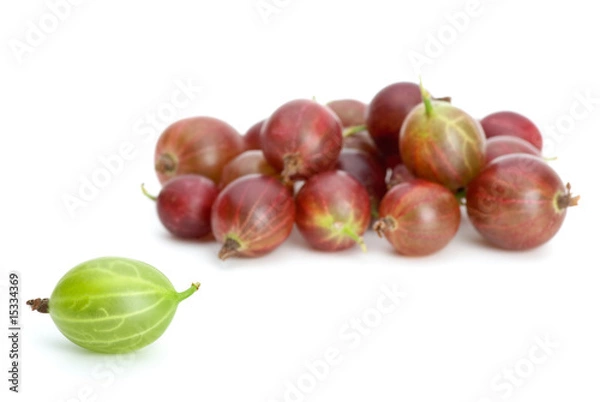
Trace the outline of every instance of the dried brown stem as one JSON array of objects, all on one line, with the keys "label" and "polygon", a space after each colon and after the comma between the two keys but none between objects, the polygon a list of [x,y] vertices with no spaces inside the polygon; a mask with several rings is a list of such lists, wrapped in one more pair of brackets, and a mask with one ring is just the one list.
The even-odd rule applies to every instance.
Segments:
[{"label": "dried brown stem", "polygon": [[385,232],[389,230],[394,230],[396,227],[396,223],[394,219],[392,217],[386,216],[386,217],[378,219],[374,224],[373,226],[373,230],[377,233],[379,237],[383,237]]},{"label": "dried brown stem", "polygon": [[41,313],[48,313],[49,311],[49,299],[47,298],[39,298],[35,299],[29,300],[25,303],[29,306],[31,306],[32,311],[37,311]]},{"label": "dried brown stem", "polygon": [[225,242],[220,250],[218,255],[221,260],[225,260],[230,257],[237,255],[239,252],[240,245],[239,242],[231,238],[227,238]]},{"label": "dried brown stem", "polygon": [[560,209],[564,209],[568,207],[577,206],[580,199],[580,196],[572,196],[571,193],[571,187],[570,183],[567,183],[566,186],[567,191],[566,194],[564,194],[558,197],[557,204]]},{"label": "dried brown stem", "polygon": [[281,174],[284,184],[288,184],[292,182],[294,176],[297,175],[299,170],[301,166],[300,158],[298,154],[292,154],[284,156],[283,161],[283,170]]}]

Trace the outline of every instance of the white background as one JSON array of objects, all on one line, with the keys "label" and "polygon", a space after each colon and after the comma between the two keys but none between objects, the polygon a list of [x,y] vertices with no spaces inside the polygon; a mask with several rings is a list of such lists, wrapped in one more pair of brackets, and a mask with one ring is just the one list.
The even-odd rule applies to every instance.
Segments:
[{"label": "white background", "polygon": [[[0,202],[3,316],[8,317],[8,270],[20,271],[22,283],[21,393],[8,393],[8,336],[0,343],[2,399],[58,401],[195,400],[218,401],[460,401],[462,402],[599,400],[600,344],[598,273],[598,129],[600,121],[600,60],[597,43],[600,29],[590,2],[483,1],[457,31],[448,17],[465,11],[468,1],[354,2],[306,0],[266,0],[280,8],[264,21],[252,0],[196,2],[82,1],[54,21],[48,3],[38,0],[28,2],[4,1],[0,7],[2,182]],[[428,258],[407,258],[392,253],[391,246],[371,233],[366,234],[367,254],[355,249],[338,253],[313,252],[296,233],[278,250],[261,259],[218,261],[216,243],[180,242],[169,236],[159,223],[153,204],[139,193],[143,181],[152,193],[160,189],[152,165],[155,140],[166,124],[186,116],[209,115],[225,120],[242,132],[287,100],[314,97],[321,102],[349,97],[367,102],[383,87],[397,81],[417,81],[419,73],[409,57],[418,53],[428,59],[420,72],[427,88],[435,94],[453,96],[453,103],[479,118],[497,110],[515,110],[531,118],[546,135],[546,155],[559,157],[551,164],[582,198],[580,206],[570,209],[562,229],[548,244],[528,252],[504,252],[484,244],[465,219],[458,235],[447,248]],[[181,291],[193,281],[202,281],[201,290],[182,304],[164,337],[138,353],[120,358],[89,353],[71,344],[57,330],[49,317],[26,311],[25,299],[48,296],[59,278],[70,268],[83,261],[108,254],[141,259],[161,269]],[[62,201],[66,194],[76,195],[82,182],[103,167],[99,159],[113,155],[126,143],[133,143],[135,154],[86,205],[70,214]],[[360,317],[378,302],[382,285],[407,292],[400,305],[355,345],[339,337],[351,317]],[[198,89],[191,104],[149,130],[148,116],[156,115],[177,89],[177,80],[192,82]],[[306,392],[286,392],[309,372],[305,365],[323,358],[329,348],[339,349],[341,362]],[[538,337],[552,340],[551,354],[514,386],[504,378],[519,365],[523,371]],[[42,20],[49,31],[22,54],[14,51],[16,40],[23,44]],[[441,35],[444,41],[436,50],[432,38]],[[146,128],[147,141],[138,135],[140,127]],[[581,97],[594,100],[582,105]]]}]

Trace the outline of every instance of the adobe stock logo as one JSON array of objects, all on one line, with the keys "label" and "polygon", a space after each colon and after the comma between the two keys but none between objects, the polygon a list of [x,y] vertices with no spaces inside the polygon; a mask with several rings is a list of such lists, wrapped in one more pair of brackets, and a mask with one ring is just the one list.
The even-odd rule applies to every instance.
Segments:
[{"label": "adobe stock logo", "polygon": [[577,130],[579,125],[585,120],[591,117],[598,109],[600,105],[600,97],[596,96],[589,87],[587,90],[575,93],[571,102],[569,109],[556,117],[553,121],[545,126],[544,137],[544,145],[543,154],[550,156],[557,156],[560,147],[572,137]]},{"label": "adobe stock logo", "polygon": [[9,38],[7,43],[12,51],[15,58],[20,65],[24,60],[47,41],[50,35],[56,32],[60,26],[64,21],[68,20],[72,13],[73,8],[82,4],[84,0],[45,0],[46,9],[35,21],[29,21],[25,30],[20,39],[14,38]]},{"label": "adobe stock logo", "polygon": [[192,104],[200,95],[202,88],[192,79],[174,79],[172,89],[166,99],[158,103],[153,109],[147,110],[144,114],[137,117],[130,129],[132,135],[113,148],[113,152],[105,153],[97,157],[97,166],[86,174],[80,174],[77,185],[70,191],[62,194],[61,200],[67,212],[71,218],[75,218],[80,210],[88,206],[118,177],[125,171],[126,165],[135,160],[142,148],[156,141],[166,126],[174,122],[182,112]]},{"label": "adobe stock logo", "polygon": [[396,286],[383,285],[375,302],[371,307],[367,307],[357,316],[352,317],[337,330],[338,342],[330,346],[322,353],[321,358],[306,361],[300,374],[293,380],[285,380],[282,398],[277,399],[269,399],[268,402],[303,402],[307,400],[307,395],[314,393],[318,388],[319,384],[325,382],[336,368],[343,363],[347,353],[358,348],[377,328],[381,326],[387,317],[399,309],[407,294]]},{"label": "adobe stock logo", "polygon": [[114,385],[119,383],[120,378],[124,376],[134,368],[137,362],[137,351],[125,354],[111,355],[102,356],[100,360],[81,384],[67,393],[65,399],[61,398],[60,402],[98,402],[105,399],[101,397],[106,390],[112,388]]},{"label": "adobe stock logo", "polygon": [[408,58],[414,72],[417,76],[422,74],[424,67],[433,65],[436,59],[440,58],[458,39],[461,35],[468,31],[473,21],[481,16],[484,10],[482,0],[468,0],[462,9],[445,15],[446,24],[439,26],[435,32],[429,32],[426,39],[419,50],[409,49],[408,54]]},{"label": "adobe stock logo", "polygon": [[485,397],[478,400],[477,402],[494,402],[499,399],[504,400],[508,399],[515,395],[518,389],[524,386],[528,380],[532,378],[538,369],[549,362],[550,358],[555,355],[556,351],[560,346],[560,343],[547,334],[544,336],[536,336],[533,342],[527,350],[526,354],[519,359],[513,364],[504,367],[502,372],[493,377],[490,382],[490,388],[492,393]]},{"label": "adobe stock logo", "polygon": [[255,4],[255,9],[260,16],[264,24],[269,24],[272,16],[280,14],[291,4],[292,0],[258,0]]}]

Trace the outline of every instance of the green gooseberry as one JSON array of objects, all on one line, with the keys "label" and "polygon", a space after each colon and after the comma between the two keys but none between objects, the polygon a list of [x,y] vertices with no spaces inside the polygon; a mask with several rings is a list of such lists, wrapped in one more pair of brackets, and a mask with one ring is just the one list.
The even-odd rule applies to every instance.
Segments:
[{"label": "green gooseberry", "polygon": [[81,263],[67,272],[59,281],[49,299],[37,299],[26,302],[34,310],[49,314],[61,333],[74,343],[84,348],[95,352],[115,354],[132,352],[150,344],[159,338],[169,326],[179,303],[197,291],[201,284],[195,283],[183,292],[177,292],[167,277],[157,269],[150,265],[140,261],[121,257],[101,257]]}]

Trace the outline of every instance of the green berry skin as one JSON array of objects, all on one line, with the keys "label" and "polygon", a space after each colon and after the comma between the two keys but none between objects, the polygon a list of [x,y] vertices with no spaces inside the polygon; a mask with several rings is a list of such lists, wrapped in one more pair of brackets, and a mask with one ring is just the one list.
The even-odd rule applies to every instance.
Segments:
[{"label": "green berry skin", "polygon": [[86,349],[96,352],[113,354],[128,353],[149,345],[161,336],[170,324],[179,303],[197,290],[197,283],[185,292],[178,293],[165,275],[152,266],[140,261],[117,257],[102,257],[79,264],[66,273],[57,284],[48,302],[49,312],[54,322],[62,334],[74,343]]}]

